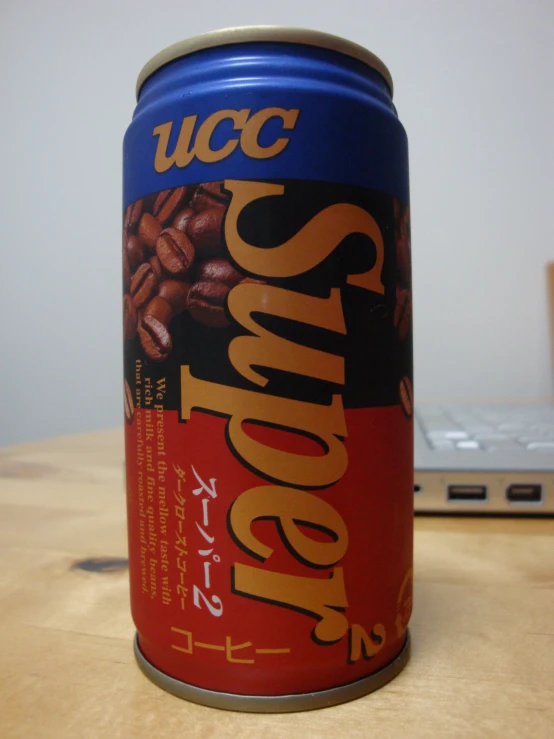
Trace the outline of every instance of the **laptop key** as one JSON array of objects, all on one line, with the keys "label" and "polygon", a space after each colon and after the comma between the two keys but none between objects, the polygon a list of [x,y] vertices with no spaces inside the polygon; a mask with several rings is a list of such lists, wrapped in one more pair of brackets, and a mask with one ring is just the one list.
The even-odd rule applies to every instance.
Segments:
[{"label": "laptop key", "polygon": [[453,451],[455,448],[454,442],[447,440],[430,440],[431,445],[433,449],[441,451]]},{"label": "laptop key", "polygon": [[456,448],[460,450],[473,450],[480,449],[480,446],[478,442],[473,440],[461,440],[456,443]]},{"label": "laptop key", "polygon": [[541,442],[535,442],[527,444],[527,449],[531,451],[542,452],[554,452],[554,441],[545,441]]}]

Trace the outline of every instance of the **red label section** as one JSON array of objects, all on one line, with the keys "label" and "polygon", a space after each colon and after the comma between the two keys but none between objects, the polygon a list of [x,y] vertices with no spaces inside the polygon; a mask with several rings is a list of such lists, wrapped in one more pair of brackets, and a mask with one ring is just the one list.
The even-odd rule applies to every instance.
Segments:
[{"label": "red label section", "polygon": [[[128,515],[132,610],[145,657],[160,670],[182,681],[211,690],[242,694],[275,695],[316,691],[348,683],[378,671],[401,651],[411,610],[413,502],[412,423],[400,405],[346,410],[348,467],[340,482],[324,489],[309,491],[278,487],[250,471],[233,455],[226,440],[227,418],[193,410],[188,422],[179,422],[178,411],[164,411],[161,405],[136,410],[126,432]],[[310,439],[260,426],[251,426],[248,433],[260,442],[298,454],[314,455],[315,444]],[[320,508],[325,521],[325,504],[331,505],[344,527],[317,524]],[[254,509],[245,492],[257,489]],[[316,518],[306,521],[308,507]],[[333,553],[340,555],[335,563],[328,560]]]}]

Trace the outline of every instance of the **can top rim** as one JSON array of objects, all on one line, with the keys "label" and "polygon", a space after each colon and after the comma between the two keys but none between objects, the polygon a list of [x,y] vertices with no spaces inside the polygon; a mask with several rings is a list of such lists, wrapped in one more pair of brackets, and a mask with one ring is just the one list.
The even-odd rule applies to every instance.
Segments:
[{"label": "can top rim", "polygon": [[170,62],[198,51],[215,47],[241,43],[270,42],[280,42],[307,45],[332,50],[359,60],[379,73],[384,78],[393,96],[393,83],[391,74],[386,65],[374,54],[362,46],[338,36],[324,32],[291,27],[271,26],[244,26],[224,29],[210,32],[177,42],[161,51],[149,60],[139,73],[136,88],[136,96],[138,100],[142,86],[151,75]]}]

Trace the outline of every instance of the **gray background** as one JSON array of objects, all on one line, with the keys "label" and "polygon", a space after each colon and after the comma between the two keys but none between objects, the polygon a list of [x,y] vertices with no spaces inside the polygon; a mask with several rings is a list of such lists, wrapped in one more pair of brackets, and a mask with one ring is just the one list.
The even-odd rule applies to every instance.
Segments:
[{"label": "gray background", "polygon": [[4,0],[0,4],[1,195],[0,338],[0,444],[119,425],[122,419],[120,252],[121,140],[133,110],[136,75],[148,58],[175,40],[219,27],[264,23],[311,27],[343,35],[372,49],[389,65],[396,83],[395,101],[410,140],[415,300],[415,367],[418,399],[533,399],[552,395],[552,380],[544,264],[553,257],[552,183],[554,158],[552,75],[554,70],[554,4],[549,0],[346,0],[325,4],[318,0],[280,0],[270,6],[251,0],[212,0],[208,3],[99,0],[95,2]]}]

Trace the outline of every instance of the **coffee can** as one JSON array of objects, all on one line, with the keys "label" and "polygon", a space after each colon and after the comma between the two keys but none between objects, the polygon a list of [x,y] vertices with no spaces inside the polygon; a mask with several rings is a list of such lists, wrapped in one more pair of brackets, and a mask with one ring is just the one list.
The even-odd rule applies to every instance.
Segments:
[{"label": "coffee can", "polygon": [[183,698],[214,707],[253,712],[288,712],[329,706],[364,695],[395,678],[409,658],[408,624],[412,601],[413,476],[412,310],[407,139],[392,101],[392,79],[386,66],[369,50],[327,33],[279,27],[255,27],[221,30],[175,44],[151,59],[138,76],[136,111],[124,139],[123,249],[124,398],[131,607],[136,630],[135,655],[142,670],[155,684]]}]

